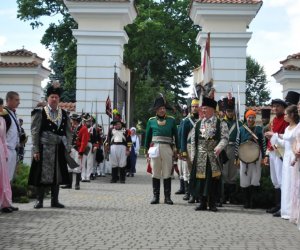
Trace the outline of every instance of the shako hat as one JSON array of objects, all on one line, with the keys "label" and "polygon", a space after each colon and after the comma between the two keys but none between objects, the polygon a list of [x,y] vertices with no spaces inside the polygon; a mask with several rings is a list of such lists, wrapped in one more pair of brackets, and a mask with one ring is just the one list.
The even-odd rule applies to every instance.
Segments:
[{"label": "shako hat", "polygon": [[264,119],[270,119],[271,113],[271,109],[261,109],[261,118]]},{"label": "shako hat", "polygon": [[287,105],[293,105],[291,104],[297,105],[299,101],[300,94],[298,92],[292,91],[288,91],[288,92],[285,98],[285,101]]},{"label": "shako hat", "polygon": [[226,98],[223,98],[224,111],[225,110],[234,110],[235,108],[235,99],[233,96],[230,100],[227,96]]}]

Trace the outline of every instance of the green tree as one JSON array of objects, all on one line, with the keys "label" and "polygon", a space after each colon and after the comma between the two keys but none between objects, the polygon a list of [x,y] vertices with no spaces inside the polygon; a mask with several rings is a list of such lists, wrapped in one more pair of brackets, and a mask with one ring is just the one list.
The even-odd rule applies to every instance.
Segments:
[{"label": "green tree", "polygon": [[[129,37],[129,43],[125,46],[124,57],[124,64],[128,66],[132,72],[132,76],[131,81],[135,112],[133,113],[135,122],[140,121],[144,124],[148,108],[150,108],[155,97],[157,96],[159,91],[166,95],[170,103],[185,103],[185,94],[183,88],[187,87],[186,78],[191,76],[192,69],[200,64],[200,51],[195,41],[200,27],[193,25],[188,14],[189,12],[190,0],[167,0],[158,2],[153,0],[137,0],[135,3],[138,10],[138,15],[134,23],[129,25],[125,28]],[[71,93],[71,98],[74,98],[76,69],[76,42],[72,35],[71,29],[76,29],[77,25],[69,13],[62,0],[17,0],[18,6],[18,18],[24,21],[29,21],[32,28],[37,28],[43,24],[41,18],[45,16],[51,17],[55,17],[56,23],[51,23],[41,41],[44,45],[52,50],[52,54],[51,67],[54,73],[50,78],[59,79],[62,84],[66,94]],[[144,100],[149,100],[148,104],[142,105]],[[65,100],[70,97],[66,95]],[[143,91],[151,89],[151,91]]]},{"label": "green tree", "polygon": [[266,105],[270,100],[270,91],[267,87],[267,78],[263,67],[259,65],[259,64],[256,60],[249,56],[247,56],[246,63],[247,72],[246,75],[246,106],[250,107],[251,106],[259,106]]},{"label": "green tree", "polygon": [[18,18],[23,21],[29,21],[32,28],[36,29],[43,25],[42,18],[45,17],[51,17],[55,22],[50,23],[43,36],[41,42],[44,45],[52,51],[52,57],[50,61],[50,67],[53,73],[50,74],[49,78],[51,79],[59,80],[64,91],[62,95],[61,100],[66,102],[75,101],[76,83],[76,41],[72,34],[72,29],[77,29],[77,24],[70,15],[62,0],[17,0],[18,8]]}]

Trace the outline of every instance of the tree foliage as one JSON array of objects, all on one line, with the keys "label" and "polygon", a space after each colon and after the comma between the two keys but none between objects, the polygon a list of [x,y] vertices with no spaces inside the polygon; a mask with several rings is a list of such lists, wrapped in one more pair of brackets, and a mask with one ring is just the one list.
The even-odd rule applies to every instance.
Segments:
[{"label": "tree foliage", "polygon": [[[124,57],[124,64],[131,69],[132,73],[131,83],[133,87],[132,95],[134,99],[134,123],[140,121],[144,124],[149,116],[148,111],[152,104],[155,97],[161,92],[166,96],[170,103],[186,103],[184,88],[188,86],[185,79],[190,76],[194,67],[200,66],[200,52],[199,48],[196,44],[196,38],[199,28],[193,24],[188,14],[190,2],[189,0],[167,0],[158,2],[154,0],[137,0],[135,3],[138,10],[138,15],[133,24],[128,25],[125,29],[129,37],[129,43],[125,46]],[[17,0],[18,6],[18,18],[24,21],[29,21],[33,29],[37,28],[43,24],[42,19],[43,16],[53,17],[56,22],[51,23],[47,29],[41,41],[41,43],[52,50],[52,55],[50,66],[54,73],[50,77],[55,79],[59,79],[66,91],[63,98],[66,102],[75,99],[76,65],[76,42],[72,35],[71,29],[76,29],[77,25],[69,13],[63,1],[57,0]],[[146,104],[144,100],[148,100]]]},{"label": "tree foliage", "polygon": [[270,100],[270,90],[267,89],[267,80],[265,72],[263,67],[259,65],[259,64],[256,60],[249,56],[248,56],[246,60],[246,66],[247,70],[246,77],[246,106],[259,106],[266,105]]}]

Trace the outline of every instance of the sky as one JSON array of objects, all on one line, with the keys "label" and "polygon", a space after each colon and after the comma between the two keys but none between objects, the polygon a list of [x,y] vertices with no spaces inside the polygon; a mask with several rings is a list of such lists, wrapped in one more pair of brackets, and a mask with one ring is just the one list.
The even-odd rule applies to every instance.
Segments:
[{"label": "sky", "polygon": [[[285,59],[289,55],[300,52],[300,0],[265,0],[262,7],[250,25],[248,31],[253,33],[251,39],[248,44],[247,54],[254,58],[260,65],[264,67],[268,81],[268,86],[271,92],[271,98],[282,98],[282,88],[280,84],[276,82],[272,75],[280,69],[280,61]],[[51,55],[50,51],[43,46],[40,42],[44,32],[48,25],[50,18],[41,20],[46,23],[43,27],[33,30],[28,22],[24,22],[17,19],[17,3],[13,0],[2,1],[0,4],[0,52],[4,52],[24,48],[38,54],[40,57],[45,58],[44,66],[49,67],[48,61]]]}]

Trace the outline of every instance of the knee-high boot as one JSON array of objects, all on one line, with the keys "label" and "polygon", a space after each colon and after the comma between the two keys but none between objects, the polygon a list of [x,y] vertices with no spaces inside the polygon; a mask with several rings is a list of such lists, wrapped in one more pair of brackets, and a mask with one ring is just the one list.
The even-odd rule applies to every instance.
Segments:
[{"label": "knee-high boot", "polygon": [[165,198],[164,203],[166,204],[173,205],[173,201],[171,199],[171,178],[166,178],[168,179],[164,179],[164,192]]},{"label": "knee-high boot", "polygon": [[34,208],[37,209],[43,208],[44,191],[44,187],[40,186],[42,187],[37,187],[36,189],[37,197],[36,204],[35,202]]},{"label": "knee-high boot", "polygon": [[59,186],[57,185],[52,185],[51,188],[51,207],[60,208],[64,208],[65,206],[63,204],[59,203],[58,199],[59,191]]},{"label": "knee-high boot", "polygon": [[245,187],[247,188],[243,188],[244,196],[244,208],[250,208],[250,197],[251,199],[250,194],[250,187]]},{"label": "knee-high boot", "polygon": [[76,173],[76,177],[75,190],[80,190],[80,184],[81,174],[80,173]]},{"label": "knee-high boot", "polygon": [[213,179],[212,181],[211,188],[209,196],[209,210],[215,212],[219,211],[218,210],[216,205],[216,201],[218,192],[218,188],[220,187],[219,182],[219,180]]},{"label": "knee-high boot", "polygon": [[111,183],[116,183],[117,182],[118,174],[118,168],[117,167],[113,167],[112,170],[112,176]]},{"label": "knee-high boot", "polygon": [[179,190],[175,192],[176,195],[180,194],[184,194],[185,192],[184,186],[184,182],[183,178],[180,178],[180,186]]},{"label": "knee-high boot", "polygon": [[184,184],[185,194],[183,198],[183,200],[184,200],[188,201],[190,197],[189,186],[189,185],[188,181],[184,181]]},{"label": "knee-high boot", "polygon": [[151,204],[159,204],[160,194],[160,179],[154,178],[152,178],[153,195],[153,199],[151,200]]},{"label": "knee-high boot", "polygon": [[124,185],[125,181],[126,171],[125,167],[119,168],[120,170],[120,183],[123,183]]}]

